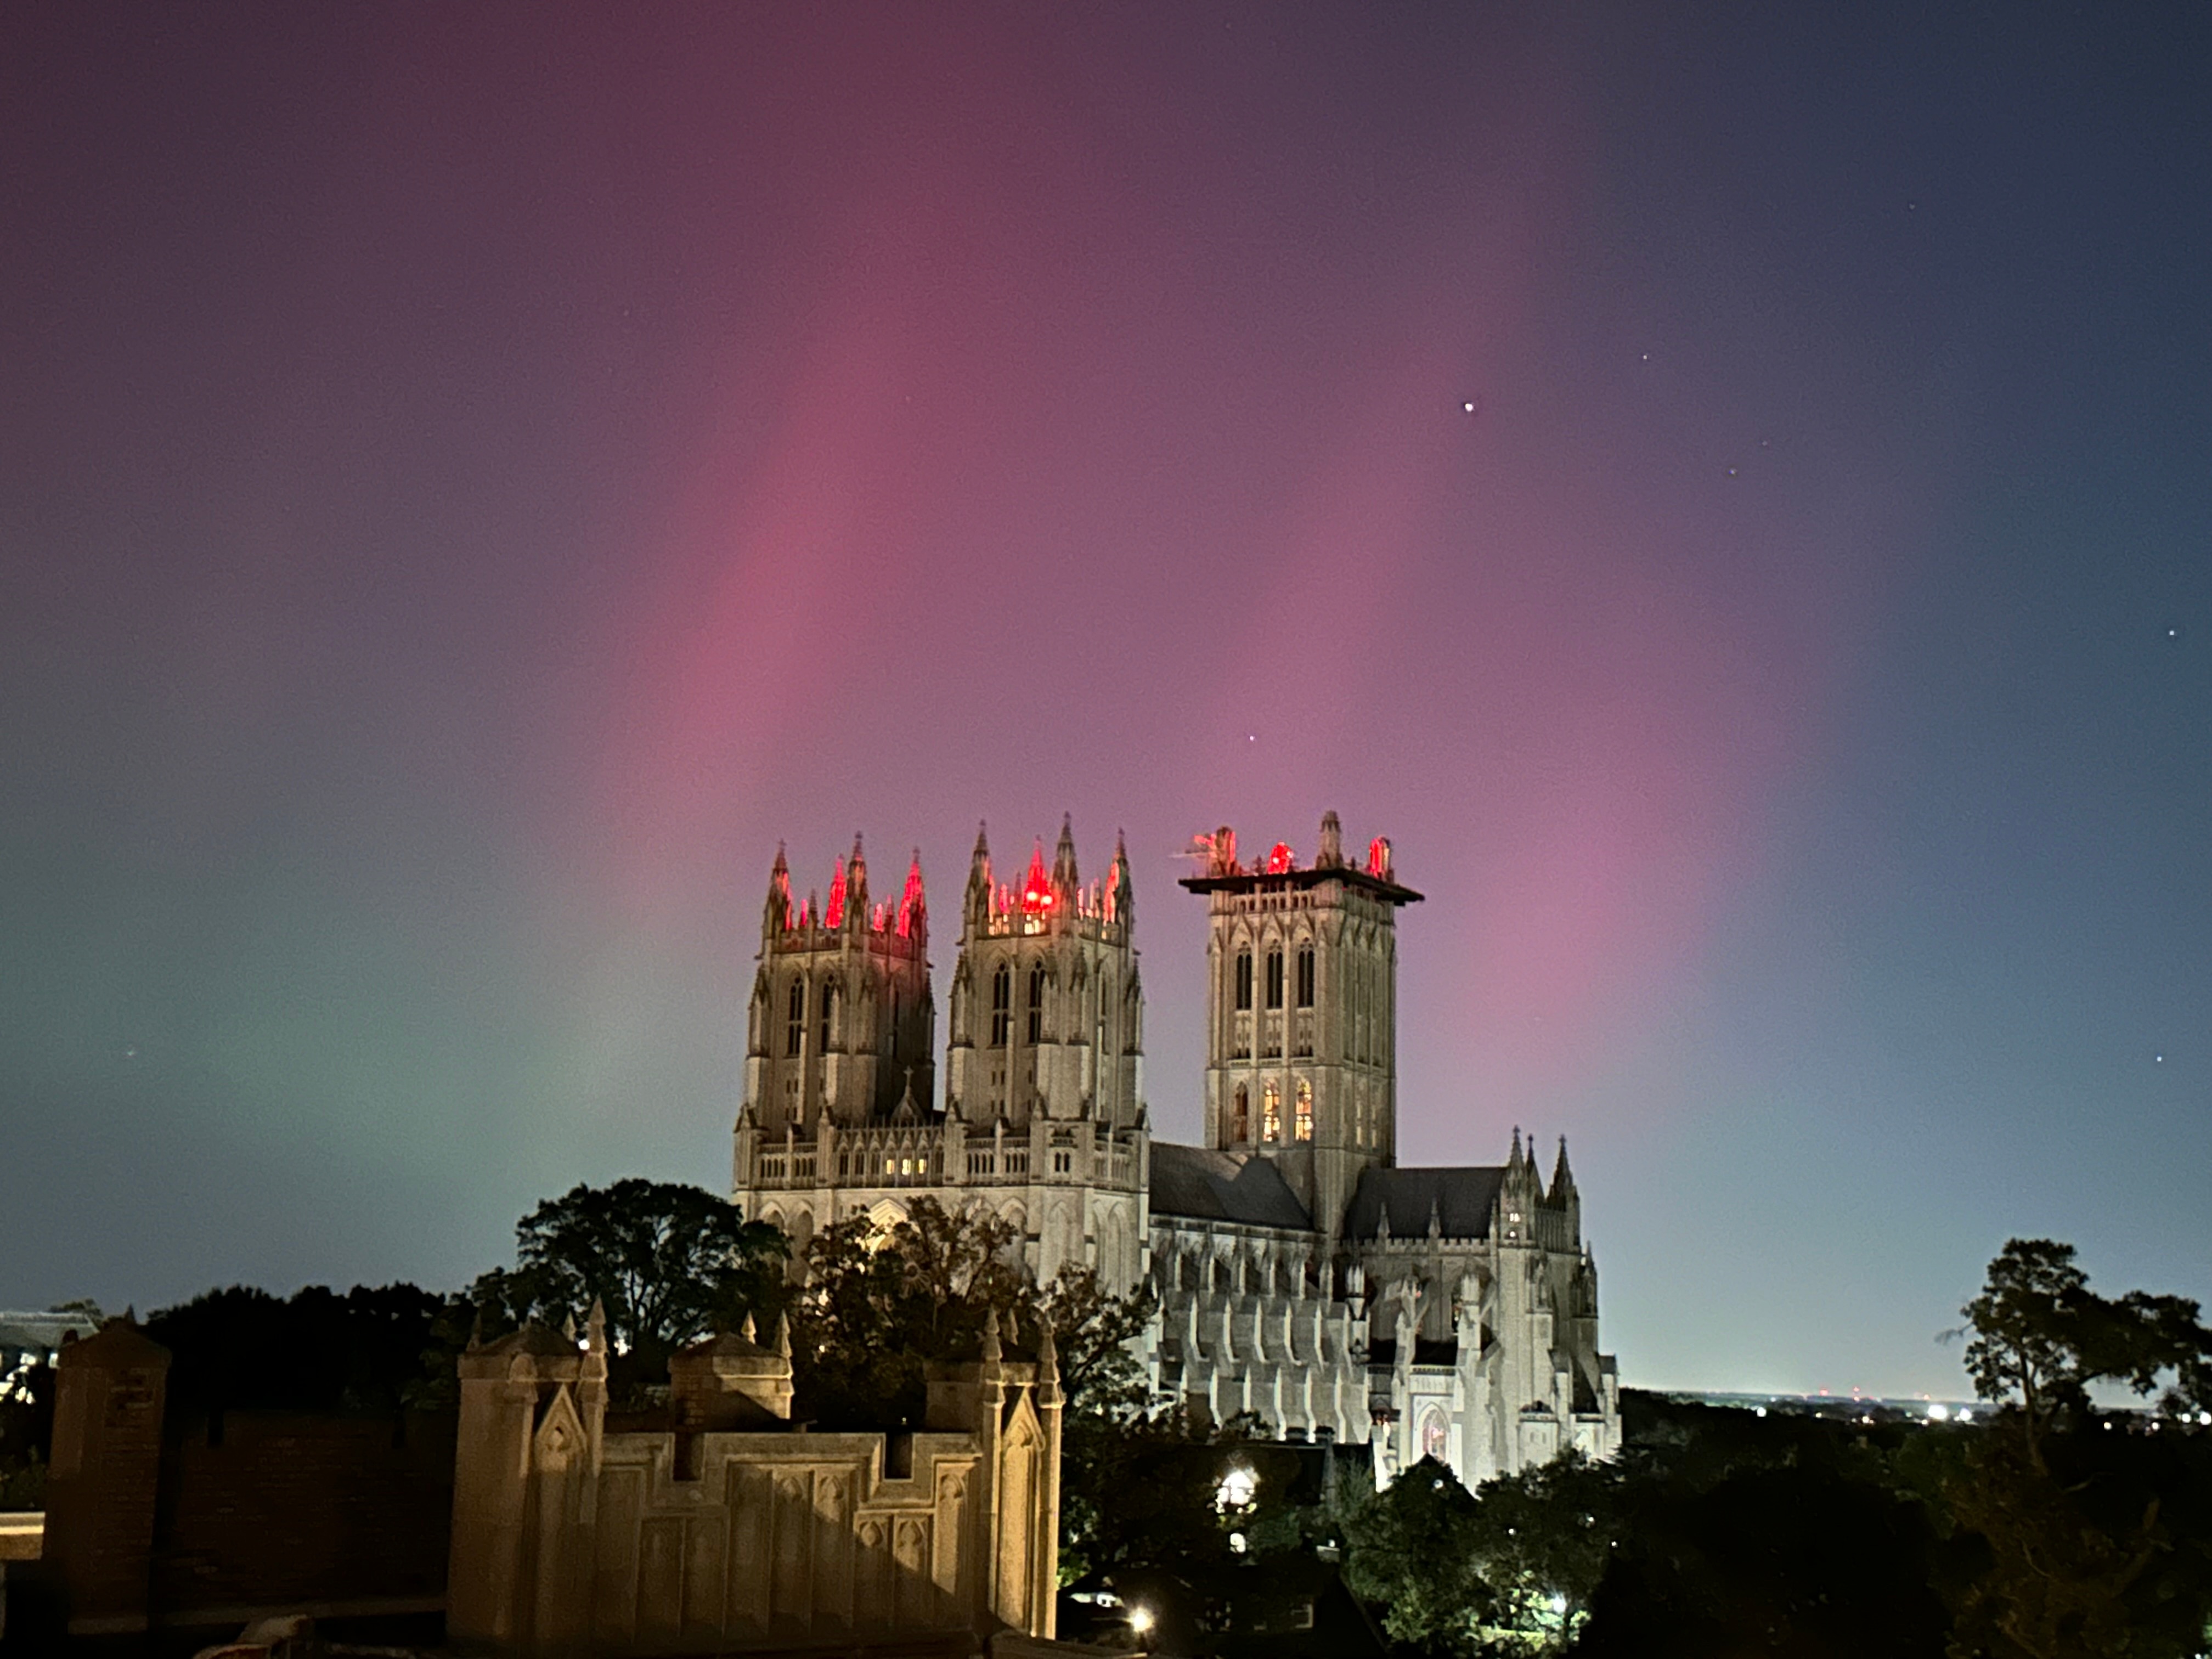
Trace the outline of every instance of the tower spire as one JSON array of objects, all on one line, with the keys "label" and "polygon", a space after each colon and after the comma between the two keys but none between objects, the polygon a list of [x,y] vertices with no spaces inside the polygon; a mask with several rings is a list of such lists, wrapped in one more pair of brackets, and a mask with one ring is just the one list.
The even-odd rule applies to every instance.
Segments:
[{"label": "tower spire", "polygon": [[856,929],[866,930],[870,921],[869,893],[861,834],[856,831],[852,850],[847,863],[848,887],[847,923]]},{"label": "tower spire", "polygon": [[763,927],[764,938],[792,927],[790,878],[784,844],[780,842],[771,871],[767,897],[764,906]]},{"label": "tower spire", "polygon": [[1072,910],[1073,896],[1079,884],[1074,841],[1072,830],[1072,815],[1064,815],[1063,823],[1056,847],[1051,880],[1063,911]]},{"label": "tower spire", "polygon": [[1342,852],[1340,823],[1337,813],[1333,810],[1326,811],[1321,821],[1319,848],[1316,860],[1316,868],[1332,869],[1342,867],[1344,862]]},{"label": "tower spire", "polygon": [[919,937],[927,928],[927,905],[919,851],[917,847],[913,853],[900,902],[896,930],[902,937]]},{"label": "tower spire", "polygon": [[993,893],[993,871],[986,824],[979,823],[963,902],[963,908],[971,924],[980,926],[989,915]]}]

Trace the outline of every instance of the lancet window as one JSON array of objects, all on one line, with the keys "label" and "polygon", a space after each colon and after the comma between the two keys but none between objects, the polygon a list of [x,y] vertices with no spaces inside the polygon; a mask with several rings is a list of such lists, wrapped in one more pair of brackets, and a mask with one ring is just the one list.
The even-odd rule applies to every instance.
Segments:
[{"label": "lancet window", "polygon": [[1011,971],[1006,964],[1000,964],[994,971],[992,982],[991,1047],[1005,1048],[1009,1039],[1011,1019]]},{"label": "lancet window", "polygon": [[1300,1079],[1296,1087],[1294,1117],[1294,1139],[1299,1142],[1311,1142],[1314,1133],[1313,1097],[1310,1080]]},{"label": "lancet window", "polygon": [[1279,1140],[1281,1135],[1280,1088],[1277,1082],[1271,1080],[1263,1085],[1261,1137],[1264,1141],[1273,1143]]},{"label": "lancet window", "polygon": [[805,990],[803,980],[794,979],[790,985],[787,1027],[787,1055],[796,1056],[802,1053],[805,1024]]}]

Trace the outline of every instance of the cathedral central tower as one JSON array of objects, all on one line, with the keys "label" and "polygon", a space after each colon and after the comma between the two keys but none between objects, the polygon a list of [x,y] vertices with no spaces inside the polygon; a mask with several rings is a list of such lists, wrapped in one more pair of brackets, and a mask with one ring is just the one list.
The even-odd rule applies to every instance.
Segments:
[{"label": "cathedral central tower", "polygon": [[1239,860],[1234,832],[1225,827],[1204,841],[1207,868],[1181,885],[1209,899],[1207,1060],[1204,1109],[1207,1146],[1218,1151],[1259,1154],[1274,1163],[1318,1228],[1333,1237],[1362,1170],[1395,1163],[1395,910],[1422,896],[1395,881],[1389,842],[1377,838],[1363,861],[1346,858],[1336,813],[1323,817],[1318,854],[1307,867],[1281,842],[1249,866]]}]

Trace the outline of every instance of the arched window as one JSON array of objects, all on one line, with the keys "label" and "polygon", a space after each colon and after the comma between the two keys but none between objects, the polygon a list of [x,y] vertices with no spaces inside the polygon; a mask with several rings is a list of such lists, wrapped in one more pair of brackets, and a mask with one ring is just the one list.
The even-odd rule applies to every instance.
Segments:
[{"label": "arched window", "polygon": [[817,1053],[825,1054],[830,1050],[832,1036],[832,1025],[836,989],[834,982],[825,982],[820,988],[818,998],[819,1043]]},{"label": "arched window", "polygon": [[1302,1079],[1297,1085],[1295,1098],[1294,1137],[1298,1143],[1312,1141],[1314,1132],[1312,1088],[1310,1081]]},{"label": "arched window", "polygon": [[1237,953],[1235,966],[1235,1007],[1237,1012],[1249,1012],[1253,1006],[1254,975],[1252,954],[1248,949]]},{"label": "arched window", "polygon": [[1309,945],[1297,949],[1296,962],[1296,1006],[1301,1008],[1311,1008],[1315,1003],[1316,977],[1316,959],[1314,949]]},{"label": "arched window", "polygon": [[794,979],[790,986],[787,1028],[787,1054],[798,1056],[802,1051],[804,1036],[805,992],[803,980]]},{"label": "arched window", "polygon": [[1045,974],[1042,966],[1032,966],[1028,981],[1026,1041],[1032,1045],[1041,1042],[1042,1036],[1042,1014]]},{"label": "arched window", "polygon": [[1250,1136],[1249,1096],[1247,1087],[1241,1084],[1237,1086],[1234,1095],[1231,1140],[1234,1145],[1249,1142]]},{"label": "arched window", "polygon": [[1003,963],[994,971],[992,984],[992,1000],[991,1047],[1005,1048],[1009,1039],[1011,1012],[1011,971]]},{"label": "arched window", "polygon": [[1281,1133],[1280,1096],[1279,1085],[1271,1079],[1263,1085],[1261,1137],[1264,1141],[1273,1143],[1279,1140]]},{"label": "arched window", "polygon": [[1284,957],[1279,948],[1268,951],[1266,962],[1266,1006],[1271,1010],[1279,1010],[1284,1005]]}]

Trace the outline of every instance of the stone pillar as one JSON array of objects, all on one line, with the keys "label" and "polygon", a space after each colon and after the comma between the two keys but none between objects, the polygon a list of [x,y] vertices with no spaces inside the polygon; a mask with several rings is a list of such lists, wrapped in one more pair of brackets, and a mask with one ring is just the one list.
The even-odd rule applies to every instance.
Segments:
[{"label": "stone pillar", "polygon": [[1064,1397],[1060,1386],[1055,1347],[1049,1327],[1045,1328],[1037,1366],[1036,1402],[1043,1438],[1039,1512],[1034,1522],[1038,1533],[1032,1558],[1036,1565],[1032,1604],[1042,1616],[1031,1624],[1030,1634],[1049,1639],[1056,1635],[1058,1547],[1061,1499],[1060,1468]]},{"label": "stone pillar", "polygon": [[150,1573],[169,1352],[126,1319],[115,1319],[90,1338],[65,1342],[59,1354],[44,1550],[61,1590],[71,1636],[143,1632],[149,1623]]}]

